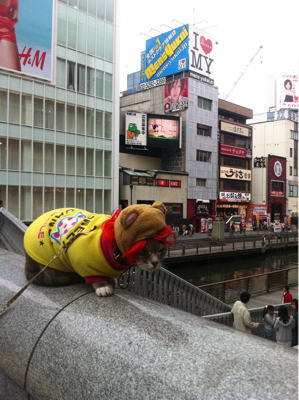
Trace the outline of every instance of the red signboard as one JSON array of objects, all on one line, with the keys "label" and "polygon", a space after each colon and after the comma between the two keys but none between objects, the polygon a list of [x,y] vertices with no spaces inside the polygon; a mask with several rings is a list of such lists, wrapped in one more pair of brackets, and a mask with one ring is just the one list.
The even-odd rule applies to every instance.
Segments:
[{"label": "red signboard", "polygon": [[157,186],[169,187],[169,180],[159,180],[161,179],[157,180]]},{"label": "red signboard", "polygon": [[170,186],[173,187],[175,187],[180,188],[181,186],[181,181],[177,181],[171,180],[170,182]]},{"label": "red signboard", "polygon": [[283,197],[284,196],[284,192],[282,191],[276,191],[272,190],[271,192],[271,196],[279,196]]},{"label": "red signboard", "polygon": [[246,149],[241,148],[228,145],[224,144],[221,144],[221,151],[220,149],[221,154],[223,154],[238,157],[242,158],[246,158]]}]

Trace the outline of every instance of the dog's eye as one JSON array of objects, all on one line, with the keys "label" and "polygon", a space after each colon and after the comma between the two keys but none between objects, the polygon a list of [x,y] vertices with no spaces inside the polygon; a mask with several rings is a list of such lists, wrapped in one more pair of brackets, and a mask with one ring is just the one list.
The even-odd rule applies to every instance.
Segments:
[{"label": "dog's eye", "polygon": [[166,249],[162,248],[157,251],[160,253],[161,253]]}]

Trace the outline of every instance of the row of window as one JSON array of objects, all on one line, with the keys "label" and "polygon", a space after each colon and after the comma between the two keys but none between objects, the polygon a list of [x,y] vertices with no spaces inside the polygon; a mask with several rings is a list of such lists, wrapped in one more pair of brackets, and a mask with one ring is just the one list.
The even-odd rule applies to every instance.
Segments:
[{"label": "row of window", "polygon": [[245,148],[249,146],[246,146],[246,139],[241,138],[237,138],[233,136],[227,135],[229,134],[224,134],[223,137],[223,144],[229,145],[232,146],[241,148]]},{"label": "row of window", "polygon": [[298,197],[298,186],[290,185],[289,186],[289,197]]},{"label": "row of window", "polygon": [[97,18],[105,19],[113,24],[114,4],[114,0],[59,0],[60,2],[85,12],[92,15],[97,16]]},{"label": "row of window", "polygon": [[213,153],[206,151],[197,150],[196,159],[198,161],[211,163],[211,154]]},{"label": "row of window", "polygon": [[203,136],[206,137],[211,137],[211,134],[212,128],[208,126],[201,124],[197,123],[197,135]]},{"label": "row of window", "polygon": [[97,150],[80,147],[67,146],[55,144],[27,141],[29,140],[23,140],[0,138],[0,169],[5,170],[28,171],[74,175],[82,175],[111,177],[112,173],[112,153],[109,151]]},{"label": "row of window", "polygon": [[246,169],[246,162],[247,161],[243,160],[242,161],[232,157],[224,157],[226,156],[220,158],[223,160],[221,163],[222,166],[228,166],[235,167],[239,168]]},{"label": "row of window", "polygon": [[65,188],[18,186],[0,186],[0,197],[4,203],[4,207],[11,213],[18,218],[25,221],[31,221],[37,218],[44,213],[59,208],[74,207],[101,214],[111,214],[111,190],[98,190],[79,188]]},{"label": "row of window", "polygon": [[94,56],[111,61],[113,60],[113,25],[104,21],[73,8],[69,8],[59,3],[58,10],[57,39],[57,43],[63,46],[75,49],[81,52],[93,55]]},{"label": "row of window", "polygon": [[19,124],[54,130],[83,134],[111,139],[112,135],[112,113],[106,112],[65,103],[32,96],[18,93],[4,91],[0,91],[0,121],[7,121],[11,123]]},{"label": "row of window", "polygon": [[204,98],[198,96],[197,99],[197,103],[198,107],[205,110],[212,111],[212,101],[208,99]]},{"label": "row of window", "polygon": [[112,101],[113,79],[112,74],[93,68],[87,67],[83,65],[57,58],[57,73],[56,86],[62,88],[83,93]]}]

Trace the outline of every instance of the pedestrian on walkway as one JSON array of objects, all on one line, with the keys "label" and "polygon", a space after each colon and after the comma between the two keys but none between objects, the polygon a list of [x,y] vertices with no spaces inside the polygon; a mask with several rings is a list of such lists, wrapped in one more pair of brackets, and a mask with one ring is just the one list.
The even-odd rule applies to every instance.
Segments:
[{"label": "pedestrian on walkway", "polygon": [[182,232],[183,230],[182,236],[184,237],[186,234],[187,228],[185,222],[182,226]]},{"label": "pedestrian on walkway", "polygon": [[291,303],[292,301],[292,296],[289,292],[289,285],[285,285],[283,288],[283,292],[281,302],[281,304]]},{"label": "pedestrian on walkway", "polygon": [[191,237],[194,233],[194,227],[192,223],[190,223],[189,226],[189,232],[190,230],[189,237]]},{"label": "pedestrian on walkway", "polygon": [[251,333],[251,329],[255,329],[259,327],[259,323],[252,322],[252,319],[246,305],[249,301],[251,296],[248,292],[242,292],[240,296],[240,301],[236,301],[231,311],[233,313],[234,317],[234,322],[233,326],[235,329],[245,333]]},{"label": "pedestrian on walkway", "polygon": [[269,340],[273,340],[274,328],[275,320],[274,307],[271,305],[266,305],[263,311],[263,318],[265,322],[265,327],[264,331],[265,335],[265,338]]},{"label": "pedestrian on walkway", "polygon": [[298,345],[298,301],[297,299],[293,299],[292,304],[292,308],[294,309],[295,313],[294,317],[293,317],[295,322],[295,326],[292,331],[292,347]]},{"label": "pedestrian on walkway", "polygon": [[276,334],[277,343],[283,345],[287,347],[291,347],[292,339],[292,330],[295,326],[295,321],[293,317],[289,316],[287,307],[283,305],[282,304],[279,308],[278,313],[278,317],[275,322],[274,327]]},{"label": "pedestrian on walkway", "polygon": [[183,232],[182,227],[182,223],[180,223],[179,226],[179,236],[182,236]]}]

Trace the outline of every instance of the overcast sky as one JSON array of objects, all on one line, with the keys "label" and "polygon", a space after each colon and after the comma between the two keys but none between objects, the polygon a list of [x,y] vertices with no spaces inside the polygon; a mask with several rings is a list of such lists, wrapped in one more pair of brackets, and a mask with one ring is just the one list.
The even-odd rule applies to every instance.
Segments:
[{"label": "overcast sky", "polygon": [[205,31],[210,33],[218,43],[215,47],[215,86],[218,86],[219,98],[224,98],[258,49],[262,45],[263,47],[227,100],[234,103],[253,109],[254,113],[266,112],[267,108],[267,74],[275,74],[277,78],[277,88],[278,96],[281,85],[280,77],[284,74],[291,73],[298,74],[299,56],[299,31],[298,27],[299,7],[299,0],[290,0],[283,2],[276,0],[271,1],[265,0],[205,0],[120,0],[121,5],[120,72],[120,91],[127,90],[127,74],[140,70],[140,51],[145,50],[147,35],[155,36],[160,34],[155,29],[163,33],[171,30],[162,24],[175,28],[184,24],[203,21],[195,26],[202,29],[211,27]]}]

